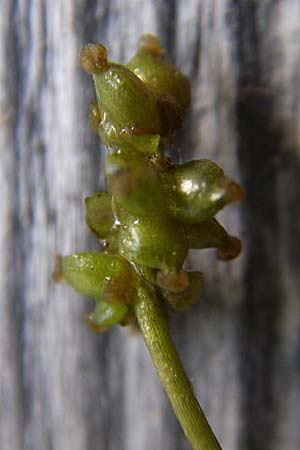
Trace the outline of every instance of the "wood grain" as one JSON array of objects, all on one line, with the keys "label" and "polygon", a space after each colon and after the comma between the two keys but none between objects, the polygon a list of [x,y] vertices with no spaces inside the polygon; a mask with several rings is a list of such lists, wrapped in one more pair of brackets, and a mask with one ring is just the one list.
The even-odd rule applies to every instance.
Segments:
[{"label": "wood grain", "polygon": [[104,185],[102,165],[106,152],[88,128],[87,109],[94,96],[91,79],[80,69],[78,57],[80,47],[89,41],[99,41],[108,47],[111,59],[126,62],[135,51],[140,33],[149,32],[158,33],[169,58],[190,75],[193,85],[193,104],[185,125],[178,136],[178,153],[182,159],[212,158],[246,186],[248,196],[242,207],[231,207],[220,214],[220,219],[232,233],[243,237],[244,251],[241,259],[228,264],[216,263],[211,252],[192,252],[187,264],[206,272],[206,294],[193,310],[181,316],[171,315],[170,322],[175,341],[202,405],[225,450],[297,450],[300,445],[300,347],[299,332],[300,218],[299,214],[300,146],[300,6],[297,0],[186,0],[129,0],[77,0],[71,3],[60,0],[1,0],[0,5],[0,228],[0,450],[181,450],[189,448],[160,386],[142,340],[125,329],[112,329],[107,335],[95,336],[84,325],[84,316],[91,305],[66,287],[54,284],[51,277],[55,254],[96,248],[96,243],[88,233],[84,221],[84,198]]}]

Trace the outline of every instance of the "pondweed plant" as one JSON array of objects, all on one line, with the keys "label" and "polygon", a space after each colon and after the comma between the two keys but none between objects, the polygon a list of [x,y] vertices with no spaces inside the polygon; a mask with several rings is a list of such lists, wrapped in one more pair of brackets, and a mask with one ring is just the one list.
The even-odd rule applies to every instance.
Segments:
[{"label": "pondweed plant", "polygon": [[99,192],[86,199],[86,218],[88,226],[102,244],[102,252],[78,253],[59,258],[55,279],[64,280],[79,292],[96,300],[96,307],[87,319],[95,331],[102,332],[114,325],[127,325],[136,320],[146,343],[159,377],[191,447],[195,450],[216,450],[220,447],[194,395],[192,386],[184,370],[171,338],[165,314],[165,303],[180,312],[189,309],[198,299],[203,289],[203,276],[201,272],[186,272],[183,267],[189,249],[217,248],[217,258],[223,261],[234,259],[240,252],[241,244],[238,238],[230,236],[214,217],[217,212],[229,203],[242,201],[245,192],[236,182],[224,175],[223,170],[211,161],[202,158],[178,165],[165,155],[165,150],[173,144],[175,130],[180,127],[191,99],[189,79],[174,66],[163,59],[163,52],[155,35],[146,35],[141,38],[139,51],[126,66],[113,63],[107,59],[107,50],[100,44],[89,44],[81,50],[81,63],[84,70],[93,76],[97,99],[91,108],[92,127],[98,132],[102,141],[109,149],[105,167],[108,192]]}]

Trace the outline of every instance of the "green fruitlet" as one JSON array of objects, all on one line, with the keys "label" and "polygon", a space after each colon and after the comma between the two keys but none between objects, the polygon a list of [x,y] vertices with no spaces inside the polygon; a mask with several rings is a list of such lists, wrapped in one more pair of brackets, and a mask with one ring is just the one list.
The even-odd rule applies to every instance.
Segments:
[{"label": "green fruitlet", "polygon": [[169,205],[170,211],[174,216],[178,220],[189,223],[195,223],[212,218],[219,210],[229,203],[241,201],[244,197],[244,191],[236,182],[225,176],[223,171],[217,164],[205,159],[191,161],[181,165],[177,165],[172,167],[163,174],[166,193],[169,197]]},{"label": "green fruitlet", "polygon": [[97,300],[104,300],[113,303],[131,304],[134,293],[134,273],[129,263],[119,256],[95,252],[91,253],[84,253],[77,253],[61,258],[61,274],[65,281],[72,285],[74,289],[82,294]]},{"label": "green fruitlet", "polygon": [[156,97],[138,77],[130,70],[124,66],[112,63],[107,60],[107,53],[103,51],[103,47],[99,44],[89,44],[82,50],[81,59],[83,67],[89,72],[93,74],[94,83],[96,92],[99,111],[101,118],[98,130],[101,138],[104,143],[109,146],[114,143],[123,141],[123,137],[128,138],[128,133],[132,138],[131,140],[134,146],[134,135],[160,134],[163,127],[158,106]]},{"label": "green fruitlet", "polygon": [[162,105],[165,103],[169,103],[169,112],[171,117],[175,122],[178,121],[180,126],[183,119],[183,115],[190,103],[191,97],[191,88],[189,79],[179,71],[177,67],[172,64],[167,62],[163,57],[163,52],[160,47],[158,37],[149,34],[143,36],[140,43],[140,48],[135,56],[127,63],[127,67],[131,69],[157,97]]},{"label": "green fruitlet", "polygon": [[106,162],[106,171],[108,188],[110,192],[122,207],[131,212],[144,215],[155,214],[164,203],[164,195],[159,174],[153,165],[149,160],[138,155],[133,155],[129,156],[127,152],[116,152],[108,155]]},{"label": "green fruitlet", "polygon": [[128,213],[125,213],[121,220],[121,224],[119,234],[119,246],[120,254],[125,258],[130,261],[136,262],[150,268],[155,268],[167,273],[171,273],[178,272],[182,266],[188,250],[188,246],[186,238],[179,225],[171,217],[155,215],[151,216],[140,216]]}]

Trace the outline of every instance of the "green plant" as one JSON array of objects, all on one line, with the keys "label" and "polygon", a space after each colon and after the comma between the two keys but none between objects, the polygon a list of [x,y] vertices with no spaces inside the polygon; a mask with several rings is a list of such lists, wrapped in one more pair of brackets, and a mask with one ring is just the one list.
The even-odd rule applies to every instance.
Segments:
[{"label": "green plant", "polygon": [[81,65],[93,77],[97,98],[91,109],[91,123],[109,149],[106,164],[107,192],[99,192],[86,199],[86,223],[104,246],[104,252],[80,253],[60,258],[56,270],[56,279],[64,280],[81,293],[95,299],[97,305],[88,318],[94,330],[101,332],[114,325],[126,325],[136,320],[151,355],[159,376],[177,417],[193,449],[198,450],[211,450],[220,448],[195,397],[171,338],[163,306],[168,302],[177,312],[189,309],[198,299],[203,289],[203,276],[201,272],[185,272],[183,265],[189,249],[217,248],[217,258],[226,261],[240,254],[241,244],[237,238],[230,236],[213,216],[228,203],[242,201],[245,192],[236,182],[225,176],[221,168],[211,161],[205,159],[176,164],[165,155],[165,149],[172,144],[175,131],[182,123],[185,112],[190,102],[190,81],[177,68],[163,59],[163,52],[155,35],[144,35],[136,56],[126,66],[108,62],[106,49],[100,44],[89,44],[81,51]]}]

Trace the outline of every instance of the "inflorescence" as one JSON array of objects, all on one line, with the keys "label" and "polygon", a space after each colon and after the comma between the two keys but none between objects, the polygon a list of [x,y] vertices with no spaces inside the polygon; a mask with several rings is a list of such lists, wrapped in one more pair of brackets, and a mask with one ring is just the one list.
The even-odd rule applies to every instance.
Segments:
[{"label": "inflorescence", "polygon": [[134,320],[134,303],[139,294],[141,278],[164,301],[168,302],[176,311],[183,311],[190,308],[198,299],[203,289],[203,274],[199,272],[186,272],[183,267],[189,249],[216,248],[217,258],[223,261],[231,260],[241,252],[241,241],[230,235],[214,217],[219,210],[230,203],[241,201],[245,195],[244,190],[234,181],[226,176],[221,168],[210,160],[203,159],[177,164],[164,154],[173,145],[175,132],[182,124],[185,113],[191,101],[190,80],[174,66],[165,60],[157,38],[151,34],[141,37],[140,47],[134,57],[124,66],[108,61],[106,48],[100,44],[89,44],[81,50],[81,63],[84,70],[93,76],[97,99],[91,106],[90,117],[92,128],[98,132],[102,141],[109,148],[105,167],[108,192],[99,192],[86,199],[86,217],[87,225],[100,241],[102,252],[78,253],[60,258],[56,270],[56,279],[64,280],[79,292],[96,300],[96,307],[88,318],[93,329],[100,332],[116,324],[125,325]]}]

